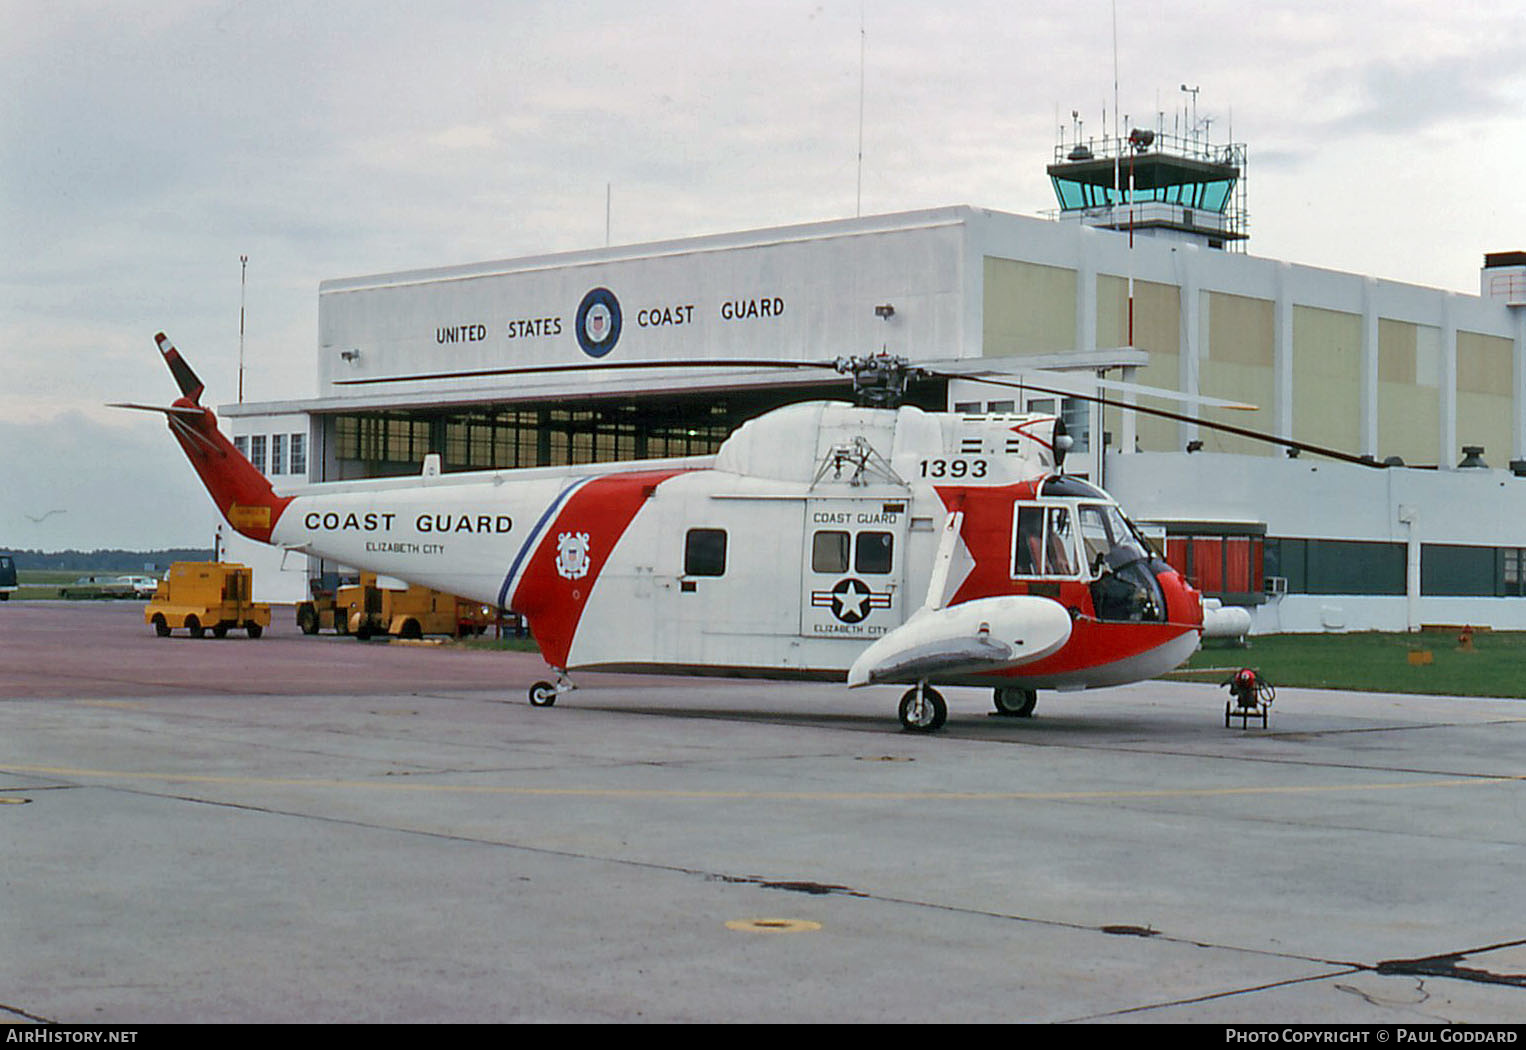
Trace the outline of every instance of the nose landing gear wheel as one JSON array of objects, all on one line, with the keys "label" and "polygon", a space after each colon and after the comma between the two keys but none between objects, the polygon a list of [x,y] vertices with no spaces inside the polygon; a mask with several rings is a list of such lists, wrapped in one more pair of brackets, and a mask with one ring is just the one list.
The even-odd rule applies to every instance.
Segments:
[{"label": "nose landing gear wheel", "polygon": [[924,685],[909,689],[903,696],[899,706],[899,717],[904,730],[911,732],[932,732],[942,727],[946,720],[947,710],[945,701],[937,691]]}]

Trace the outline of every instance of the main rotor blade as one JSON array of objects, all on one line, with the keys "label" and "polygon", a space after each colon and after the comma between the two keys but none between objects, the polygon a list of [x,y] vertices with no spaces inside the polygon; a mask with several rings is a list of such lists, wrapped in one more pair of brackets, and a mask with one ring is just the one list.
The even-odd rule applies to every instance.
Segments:
[{"label": "main rotor blade", "polygon": [[[1124,393],[1128,393],[1187,404],[1243,411],[1259,411],[1258,405],[1199,394],[1191,394],[1143,384],[1108,379],[1088,375],[1082,380],[1085,384]],[[984,381],[990,377],[1011,377],[1015,373],[987,368],[955,371],[946,365],[940,368],[936,366],[910,366],[926,373],[951,380],[957,379]],[[1033,369],[1033,373],[1060,374],[1050,369]],[[1030,374],[1019,370],[1016,375]]]},{"label": "main rotor blade", "polygon": [[996,386],[1020,390],[1029,390],[1064,397],[1069,397],[1176,421],[1318,455],[1353,464],[1378,469],[1386,469],[1386,464],[1338,450],[1275,436],[1264,432],[1194,417],[1168,410],[1124,402],[1099,395],[1080,394],[1023,381],[1003,381],[986,377],[960,376],[950,373],[934,373],[946,378],[964,378]]},{"label": "main rotor blade", "polygon": [[689,367],[719,369],[728,368],[811,368],[838,371],[836,361],[802,361],[755,359],[723,359],[725,360],[637,361],[598,362],[557,365],[525,366],[401,376],[377,377],[335,380],[334,385],[361,385],[428,380],[479,378],[502,376],[630,369],[656,369]]},{"label": "main rotor blade", "polygon": [[1088,380],[1102,388],[1188,404],[1242,411],[1259,411],[1259,406],[1244,402],[1229,400],[1201,394],[1194,395],[1146,385],[1100,378]]}]

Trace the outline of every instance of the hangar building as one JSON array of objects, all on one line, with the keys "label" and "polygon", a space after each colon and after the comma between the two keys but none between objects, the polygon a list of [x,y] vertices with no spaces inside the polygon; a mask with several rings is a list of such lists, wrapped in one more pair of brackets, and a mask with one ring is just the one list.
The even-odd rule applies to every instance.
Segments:
[{"label": "hangar building", "polygon": [[[329,281],[319,285],[318,396],[309,400],[224,406],[220,411],[238,443],[277,485],[418,472],[425,454],[440,453],[446,471],[709,454],[740,421],[788,401],[846,396],[845,384],[824,371],[761,366],[886,351],[954,373],[991,372],[1093,394],[1101,378],[1252,403],[1254,414],[1101,392],[1368,457],[1386,469],[1356,465],[1082,400],[962,378],[915,384],[914,403],[963,412],[1040,410],[1062,413],[1078,444],[1067,467],[1101,484],[1166,540],[1168,556],[1207,594],[1250,607],[1257,632],[1411,628],[1437,623],[1526,628],[1526,251],[1486,255],[1477,297],[1245,254],[1242,146],[1161,139],[1059,149],[1049,170],[1061,207],[1053,217],[1031,217],[962,206]],[[243,546],[235,536],[231,556],[275,566]],[[553,370],[592,362],[616,367],[590,371]]]}]

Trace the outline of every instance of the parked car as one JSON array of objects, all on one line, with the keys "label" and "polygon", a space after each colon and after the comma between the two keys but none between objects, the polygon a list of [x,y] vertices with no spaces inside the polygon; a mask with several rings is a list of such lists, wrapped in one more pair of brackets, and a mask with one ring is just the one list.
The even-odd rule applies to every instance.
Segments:
[{"label": "parked car", "polygon": [[124,581],[123,577],[100,575],[82,576],[72,584],[64,585],[59,588],[59,597],[65,599],[111,599],[136,597],[133,585]]},{"label": "parked car", "polygon": [[143,575],[125,575],[117,578],[121,582],[129,584],[133,589],[134,597],[145,600],[151,599],[154,595],[158,582],[154,577]]}]

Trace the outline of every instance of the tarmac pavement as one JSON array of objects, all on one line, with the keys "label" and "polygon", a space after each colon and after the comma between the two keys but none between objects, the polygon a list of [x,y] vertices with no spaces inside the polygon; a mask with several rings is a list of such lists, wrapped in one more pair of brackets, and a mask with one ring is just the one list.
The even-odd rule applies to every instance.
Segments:
[{"label": "tarmac pavement", "polygon": [[524,690],[546,672],[538,656],[300,636],[286,614],[262,640],[158,638],[142,622],[141,603],[9,602],[0,612],[0,1019],[75,1023],[437,1021],[1050,1021],[1405,1024],[1526,1022],[1525,707],[1516,701],[1280,690],[1267,729],[1224,729],[1222,689],[1163,681],[1088,693],[1043,693],[1035,719],[994,718],[988,691],[950,689],[948,727],[929,737],[899,731],[896,689],[587,675],[551,709],[531,708]]}]

